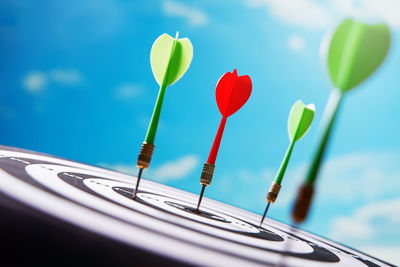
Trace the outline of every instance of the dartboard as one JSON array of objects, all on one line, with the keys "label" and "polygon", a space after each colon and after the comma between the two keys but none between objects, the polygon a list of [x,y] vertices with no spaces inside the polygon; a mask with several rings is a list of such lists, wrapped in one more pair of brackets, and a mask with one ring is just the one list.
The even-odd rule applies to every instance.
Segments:
[{"label": "dartboard", "polygon": [[39,153],[0,146],[0,216],[1,250],[0,265],[98,266],[194,266],[340,266],[392,266],[387,263],[353,249],[271,219],[267,219],[262,227],[258,226],[260,215],[205,198],[199,215],[194,212],[198,196],[194,194],[143,179],[135,202],[132,198],[136,177]]}]

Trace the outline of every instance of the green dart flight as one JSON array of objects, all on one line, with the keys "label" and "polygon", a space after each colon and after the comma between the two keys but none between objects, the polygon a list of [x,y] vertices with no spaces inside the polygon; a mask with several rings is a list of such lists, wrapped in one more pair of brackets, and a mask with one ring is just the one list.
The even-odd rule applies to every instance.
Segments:
[{"label": "green dart flight", "polygon": [[381,64],[386,56],[390,46],[391,38],[389,29],[387,25],[382,23],[380,24],[371,25],[351,19],[345,19],[326,40],[330,41],[322,44],[321,49],[322,55],[326,60],[327,67],[333,88],[323,115],[320,128],[322,135],[314,157],[305,181],[299,191],[295,205],[292,214],[293,220],[297,223],[304,221],[307,215],[311,202],[315,184],[332,129],[339,107],[345,94],[368,78]]},{"label": "green dart flight", "polygon": [[175,39],[166,33],[158,37],[154,43],[151,50],[150,61],[153,74],[160,87],[158,95],[145,140],[143,143],[138,157],[137,164],[139,171],[135,190],[133,194],[135,200],[143,169],[148,169],[154,149],[154,142],[156,134],[166,88],[173,84],[181,78],[190,66],[193,56],[193,48],[189,38],[184,38],[178,39],[179,34],[177,31]]},{"label": "green dart flight", "polygon": [[268,192],[266,199],[268,203],[263,216],[260,223],[260,228],[265,218],[270,204],[275,202],[281,188],[281,184],[293,149],[295,143],[303,137],[307,132],[313,120],[315,112],[315,105],[313,104],[305,105],[301,100],[297,100],[292,107],[289,114],[288,125],[288,132],[290,143],[275,179],[272,183]]}]

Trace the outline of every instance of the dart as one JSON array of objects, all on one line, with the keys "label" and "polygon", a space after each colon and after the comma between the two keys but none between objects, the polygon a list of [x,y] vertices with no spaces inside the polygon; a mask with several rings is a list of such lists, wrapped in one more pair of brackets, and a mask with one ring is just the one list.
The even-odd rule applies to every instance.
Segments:
[{"label": "dart", "polygon": [[292,213],[292,217],[295,223],[301,223],[306,219],[314,192],[314,188],[333,126],[344,95],[372,75],[376,69],[380,66],[386,56],[390,46],[391,38],[389,29],[387,25],[382,23],[380,24],[371,25],[351,19],[346,19],[340,24],[332,34],[327,36],[321,46],[321,55],[326,60],[327,68],[332,84],[333,88],[323,114],[320,127],[321,133],[320,140],[314,157],[305,180],[299,190],[295,204]]},{"label": "dart", "polygon": [[163,34],[156,39],[151,49],[150,60],[152,71],[155,78],[160,87],[157,99],[145,139],[141,147],[137,162],[137,166],[139,169],[135,190],[133,194],[133,199],[136,199],[136,197],[142,173],[143,170],[148,168],[155,148],[154,143],[166,88],[173,84],[181,78],[190,66],[193,56],[193,48],[189,38],[184,38],[178,39],[179,33],[178,31],[174,39],[169,34]]},{"label": "dart", "polygon": [[232,73],[228,72],[223,75],[218,81],[215,92],[217,105],[222,117],[218,130],[209,155],[207,162],[204,164],[200,180],[202,187],[197,206],[196,213],[198,213],[205,189],[205,187],[210,185],[213,177],[215,167],[215,163],[220,145],[227,118],[239,110],[247,101],[251,95],[252,85],[251,79],[248,75],[238,76],[236,68]]},{"label": "dart", "polygon": [[311,124],[314,117],[315,111],[315,105],[313,104],[305,105],[301,100],[297,100],[292,107],[289,114],[288,125],[289,146],[286,152],[277,174],[275,180],[271,185],[267,194],[266,199],[268,203],[260,223],[260,228],[264,220],[268,211],[270,204],[275,202],[281,189],[281,185],[288,163],[295,143],[303,137],[307,132]]}]

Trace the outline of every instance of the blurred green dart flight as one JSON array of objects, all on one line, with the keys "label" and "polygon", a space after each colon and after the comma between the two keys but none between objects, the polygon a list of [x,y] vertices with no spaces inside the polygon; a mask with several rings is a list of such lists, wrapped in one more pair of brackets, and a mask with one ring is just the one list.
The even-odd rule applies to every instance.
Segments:
[{"label": "blurred green dart flight", "polygon": [[389,27],[384,23],[372,25],[350,19],[346,19],[339,25],[333,33],[327,36],[321,47],[321,55],[326,61],[328,71],[333,87],[332,91],[323,115],[320,128],[322,132],[321,138],[311,165],[304,183],[300,189],[292,215],[295,222],[300,223],[306,218],[312,198],[314,184],[317,178],[318,174],[332,129],[340,104],[344,94],[364,81],[380,66],[386,56],[390,46],[391,38]]}]

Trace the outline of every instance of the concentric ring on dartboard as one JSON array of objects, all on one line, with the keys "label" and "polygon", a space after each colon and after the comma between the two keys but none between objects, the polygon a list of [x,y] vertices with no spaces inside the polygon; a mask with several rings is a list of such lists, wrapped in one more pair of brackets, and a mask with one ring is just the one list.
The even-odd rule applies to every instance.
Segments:
[{"label": "concentric ring on dartboard", "polygon": [[[207,214],[210,216],[202,216],[192,212],[188,212],[187,209],[195,210],[195,207],[189,203],[175,198],[147,192],[140,191],[137,195],[137,201],[144,204],[178,216],[184,219],[193,221],[221,229],[231,231],[242,234],[254,234],[254,237],[257,237],[271,241],[284,241],[284,239],[279,235],[264,229],[256,227],[244,221],[220,212],[206,208],[201,209],[203,214]],[[129,202],[132,201],[132,193],[133,188],[115,186],[112,187],[115,192],[127,198]],[[92,178],[87,179],[91,184],[87,184],[91,189],[98,192],[96,187],[108,184],[114,182],[104,181],[100,183]],[[119,203],[122,203],[120,198],[114,196],[109,198]],[[263,235],[261,236],[255,235],[263,232],[267,232],[270,236]],[[177,206],[186,207],[186,209],[182,208],[177,208]],[[125,200],[123,204],[129,204]],[[213,219],[215,218],[221,218],[219,219]]]},{"label": "concentric ring on dartboard", "polygon": [[[189,242],[186,247],[194,249],[193,242],[197,242],[197,249],[206,249],[202,244],[207,244],[210,254],[218,255],[212,252],[222,253],[260,263],[279,262],[280,257],[278,253],[282,254],[282,250],[275,245],[286,243],[290,240],[295,240],[291,246],[295,253],[294,257],[285,257],[285,263],[304,266],[318,266],[324,262],[340,261],[342,265],[350,265],[355,266],[359,265],[376,266],[375,263],[386,265],[375,259],[353,250],[301,231],[292,236],[288,234],[289,229],[285,225],[269,220],[266,228],[285,238],[284,242],[269,241],[264,240],[265,244],[269,243],[274,245],[272,249],[267,248],[254,250],[254,245],[234,241],[228,242],[224,241],[231,240],[214,234],[228,233],[233,237],[241,236],[240,231],[232,232],[225,230],[217,229],[206,224],[195,223],[191,220],[180,220],[179,228],[174,222],[167,221],[171,218],[178,218],[158,208],[146,206],[141,203],[136,203],[125,196],[120,196],[131,204],[126,205],[110,199],[109,192],[118,195],[112,188],[117,183],[133,190],[131,179],[136,179],[121,174],[86,165],[46,156],[10,151],[0,151],[0,157],[10,157],[0,160],[12,163],[18,162],[19,169],[9,167],[9,163],[2,164],[2,169],[11,174],[16,178],[20,179],[39,188],[48,188],[58,196],[93,209],[100,213],[134,224],[140,222],[141,226],[149,229],[148,234],[160,233],[160,243],[163,235],[175,236],[175,241],[169,241],[178,246],[177,239],[186,243],[185,239]],[[197,198],[193,195],[179,190],[156,184],[144,180],[141,185],[144,191],[140,194],[152,194],[156,196],[169,197],[164,194],[172,195],[179,198],[172,198],[173,203],[180,201],[189,205]],[[248,219],[242,220],[251,225],[248,220],[255,221],[260,218],[251,213],[206,199],[205,205],[210,209],[228,211],[236,216]],[[114,184],[107,186],[98,186],[103,192],[99,194],[85,185],[84,181],[90,184],[104,184],[110,181]],[[309,250],[311,247],[312,253],[299,253],[299,245],[303,242]],[[15,183],[7,177],[7,183],[0,182],[0,188],[12,188],[7,185]],[[59,178],[57,174],[65,172],[71,181],[67,182]],[[173,255],[185,255],[185,245],[179,253]],[[166,251],[173,252],[169,249],[160,247],[158,252]],[[23,194],[19,197],[28,200],[31,196]],[[257,239],[247,237],[246,242]],[[327,255],[333,255],[333,259],[326,259]],[[122,212],[127,217],[119,216],[118,212]],[[141,238],[143,245],[148,242]],[[193,228],[198,226],[205,231]],[[129,208],[130,212],[126,212],[125,207]],[[48,205],[43,202],[44,208]],[[205,233],[200,236],[196,233]],[[170,206],[171,209],[178,209]],[[72,193],[72,198],[68,195]],[[99,208],[99,204],[104,206]],[[110,208],[114,211],[110,213]],[[220,257],[224,257],[221,253]]]},{"label": "concentric ring on dartboard", "polygon": [[221,222],[227,223],[231,223],[231,222],[217,215],[201,210],[197,210],[196,208],[187,206],[187,205],[180,204],[173,202],[169,201],[165,201],[165,205],[166,204],[181,210],[187,212],[209,219],[214,220]]}]

